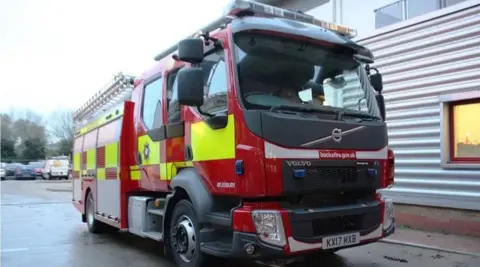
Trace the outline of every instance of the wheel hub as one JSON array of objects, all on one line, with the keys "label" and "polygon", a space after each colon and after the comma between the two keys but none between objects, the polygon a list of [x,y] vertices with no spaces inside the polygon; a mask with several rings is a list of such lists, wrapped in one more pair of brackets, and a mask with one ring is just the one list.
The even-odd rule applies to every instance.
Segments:
[{"label": "wheel hub", "polygon": [[195,254],[196,245],[196,241],[195,230],[193,224],[190,219],[186,216],[182,216],[172,230],[172,239],[174,248],[179,256],[186,262],[190,262],[193,258]]}]

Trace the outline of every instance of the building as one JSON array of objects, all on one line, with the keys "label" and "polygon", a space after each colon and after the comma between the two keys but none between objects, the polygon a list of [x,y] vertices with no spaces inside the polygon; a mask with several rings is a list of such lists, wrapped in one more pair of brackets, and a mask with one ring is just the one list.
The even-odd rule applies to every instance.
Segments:
[{"label": "building", "polygon": [[383,75],[390,144],[396,155],[396,187],[383,192],[396,201],[398,222],[419,228],[480,236],[480,0],[362,0],[360,5],[358,0],[332,0],[328,1],[290,0],[264,0],[264,2],[296,10],[357,29],[358,35],[355,39],[372,50],[376,58],[375,67],[379,68]]}]

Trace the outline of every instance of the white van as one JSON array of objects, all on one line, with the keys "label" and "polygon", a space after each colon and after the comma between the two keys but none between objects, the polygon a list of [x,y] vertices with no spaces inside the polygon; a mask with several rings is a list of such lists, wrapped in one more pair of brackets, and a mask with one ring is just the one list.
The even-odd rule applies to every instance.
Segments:
[{"label": "white van", "polygon": [[55,178],[62,179],[68,179],[69,175],[69,161],[66,159],[50,159],[46,161],[46,162],[43,174],[43,178],[48,180],[51,179]]}]

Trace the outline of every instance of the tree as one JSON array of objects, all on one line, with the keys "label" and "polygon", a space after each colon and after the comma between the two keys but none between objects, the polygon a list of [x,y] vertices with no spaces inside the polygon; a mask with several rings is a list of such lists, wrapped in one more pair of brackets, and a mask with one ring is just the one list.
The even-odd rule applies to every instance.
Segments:
[{"label": "tree", "polygon": [[16,159],[15,146],[15,142],[10,138],[4,138],[2,137],[0,141],[1,159],[2,161],[9,162],[13,161]]},{"label": "tree", "polygon": [[9,140],[13,140],[14,138],[14,136],[12,130],[12,119],[9,115],[5,114],[0,114],[1,126],[1,138],[4,139]]},{"label": "tree", "polygon": [[74,126],[72,116],[72,112],[67,110],[60,110],[55,112],[52,116],[51,121],[52,122],[49,126],[49,132],[52,138],[56,139],[56,142],[58,142],[58,154],[68,155],[70,154],[73,146]]},{"label": "tree", "polygon": [[16,159],[15,146],[15,140],[12,129],[12,120],[10,116],[6,114],[0,114],[1,125],[0,128],[1,132],[0,134],[1,138],[0,142],[1,160],[10,162]]},{"label": "tree", "polygon": [[31,121],[21,118],[23,119],[17,119],[13,124],[13,131],[16,138],[16,151],[17,155],[24,155],[23,151],[26,149],[25,144],[27,144],[27,140],[36,140],[35,143],[41,144],[44,148],[47,141],[47,137],[45,127],[41,124],[35,121]]},{"label": "tree", "polygon": [[[39,144],[44,148],[47,141],[47,135],[42,116],[28,109],[11,109],[8,115],[6,114],[1,114],[2,151],[4,147],[7,152],[4,152],[12,156],[17,154],[17,159],[24,154],[26,140],[39,139],[34,142]],[[12,146],[14,150],[12,155]]]},{"label": "tree", "polygon": [[32,138],[30,139],[25,139],[23,142],[23,147],[22,156],[23,160],[28,161],[34,161],[40,159],[44,159],[45,157],[45,143],[39,138]]}]

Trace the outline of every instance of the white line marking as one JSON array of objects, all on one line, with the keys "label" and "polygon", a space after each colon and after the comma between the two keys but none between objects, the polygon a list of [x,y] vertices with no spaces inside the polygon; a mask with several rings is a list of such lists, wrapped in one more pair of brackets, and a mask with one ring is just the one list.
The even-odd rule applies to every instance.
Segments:
[{"label": "white line marking", "polygon": [[10,249],[4,249],[0,250],[1,253],[16,252],[26,251],[30,249],[28,248],[14,248]]}]

